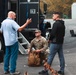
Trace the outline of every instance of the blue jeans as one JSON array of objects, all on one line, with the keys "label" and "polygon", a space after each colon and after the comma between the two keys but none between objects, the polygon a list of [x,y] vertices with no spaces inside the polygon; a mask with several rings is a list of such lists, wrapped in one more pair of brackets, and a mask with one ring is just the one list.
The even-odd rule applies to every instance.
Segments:
[{"label": "blue jeans", "polygon": [[16,44],[10,46],[6,46],[5,54],[4,59],[4,71],[10,71],[10,73],[11,73],[15,72],[16,68],[16,62],[18,55],[18,42],[14,43]]},{"label": "blue jeans", "polygon": [[48,62],[47,60],[48,64],[50,64],[51,65],[55,55],[56,55],[57,52],[59,57],[60,63],[60,71],[64,72],[65,64],[65,62],[64,57],[62,44],[55,44],[51,43],[50,46],[50,53],[48,57]]}]

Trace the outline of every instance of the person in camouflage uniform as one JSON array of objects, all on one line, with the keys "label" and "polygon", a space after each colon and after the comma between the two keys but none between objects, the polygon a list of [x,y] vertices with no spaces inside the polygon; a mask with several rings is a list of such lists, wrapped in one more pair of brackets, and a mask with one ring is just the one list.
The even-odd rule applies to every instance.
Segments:
[{"label": "person in camouflage uniform", "polygon": [[33,47],[35,50],[32,51],[39,53],[41,61],[40,61],[42,65],[42,62],[46,57],[45,58],[46,54],[45,56],[46,50],[48,47],[48,43],[46,39],[42,36],[41,35],[41,31],[37,29],[35,31],[35,38],[31,41],[30,46],[28,50],[29,54]]}]

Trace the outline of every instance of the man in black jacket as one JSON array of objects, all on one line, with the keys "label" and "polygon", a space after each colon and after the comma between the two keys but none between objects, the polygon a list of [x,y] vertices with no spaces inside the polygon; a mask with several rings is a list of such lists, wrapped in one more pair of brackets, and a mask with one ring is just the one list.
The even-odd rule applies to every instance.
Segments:
[{"label": "man in black jacket", "polygon": [[[63,41],[64,41],[64,36],[65,36],[65,25],[64,25],[64,21],[60,19],[60,13],[59,12],[56,12],[53,14],[53,20],[55,21],[52,28],[52,31],[51,30],[50,39],[49,39],[51,43],[50,43],[50,53],[48,57],[48,59],[47,62],[49,65],[52,65],[52,61],[53,61],[55,55],[56,55],[56,53],[58,53],[59,59],[60,60],[60,70],[58,71],[59,74],[64,75],[64,68],[65,68],[65,60],[64,60],[64,54],[63,54]],[[39,74],[44,73],[45,71],[41,71],[41,72],[39,72]],[[47,71],[46,72],[47,72]]]}]

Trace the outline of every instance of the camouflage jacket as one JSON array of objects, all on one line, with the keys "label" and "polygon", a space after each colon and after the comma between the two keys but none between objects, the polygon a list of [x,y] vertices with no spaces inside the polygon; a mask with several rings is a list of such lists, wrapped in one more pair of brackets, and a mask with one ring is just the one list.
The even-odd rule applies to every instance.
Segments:
[{"label": "camouflage jacket", "polygon": [[34,50],[41,49],[42,52],[45,52],[48,47],[48,43],[46,39],[45,38],[41,36],[41,38],[39,39],[35,38],[31,41],[29,49],[32,50],[32,48],[36,49]]}]

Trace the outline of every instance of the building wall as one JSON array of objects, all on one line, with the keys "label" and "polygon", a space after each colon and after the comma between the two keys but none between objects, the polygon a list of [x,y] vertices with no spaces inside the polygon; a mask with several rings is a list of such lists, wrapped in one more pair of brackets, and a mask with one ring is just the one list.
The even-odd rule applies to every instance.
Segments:
[{"label": "building wall", "polygon": [[71,12],[72,14],[72,19],[76,19],[76,2],[72,4]]}]

